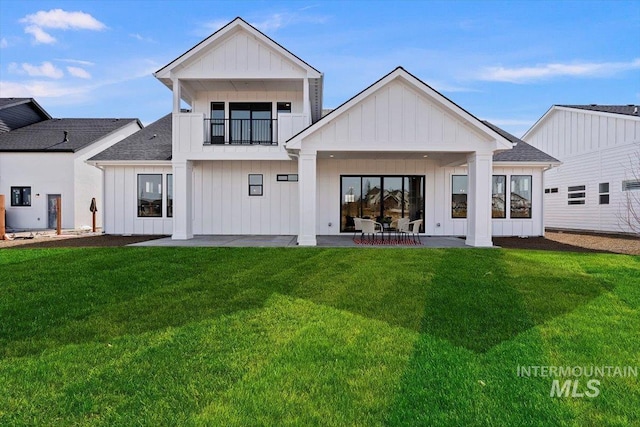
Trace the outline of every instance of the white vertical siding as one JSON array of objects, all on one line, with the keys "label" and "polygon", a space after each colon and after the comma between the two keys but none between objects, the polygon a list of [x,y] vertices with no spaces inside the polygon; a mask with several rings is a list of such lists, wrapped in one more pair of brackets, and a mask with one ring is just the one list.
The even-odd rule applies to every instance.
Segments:
[{"label": "white vertical siding", "polygon": [[[298,182],[276,182],[277,174],[297,174],[297,163],[293,161],[201,161],[194,163],[193,199],[194,207],[193,230],[194,234],[251,234],[274,235],[296,235],[298,227]],[[248,191],[248,174],[263,174],[263,196],[249,196]]]},{"label": "white vertical siding", "polygon": [[[172,166],[105,166],[104,179],[105,188],[104,203],[104,231],[108,234],[128,235],[132,234],[147,235],[170,235],[172,231],[172,219],[166,217],[166,175],[172,173]],[[137,174],[163,174],[163,218],[137,218]]]}]

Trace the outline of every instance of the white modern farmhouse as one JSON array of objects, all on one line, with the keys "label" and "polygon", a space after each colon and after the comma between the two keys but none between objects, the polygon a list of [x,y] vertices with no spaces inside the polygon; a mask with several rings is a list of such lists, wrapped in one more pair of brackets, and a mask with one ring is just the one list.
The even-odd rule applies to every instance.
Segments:
[{"label": "white modern farmhouse", "polygon": [[[6,195],[6,225],[9,230],[31,230],[56,228],[57,220],[60,213],[63,228],[78,229],[92,225],[92,213],[89,209],[94,197],[98,207],[97,226],[101,228],[102,194],[102,172],[86,163],[90,157],[141,129],[142,125],[137,119],[52,118],[33,98],[0,98],[0,194]],[[56,198],[61,198],[62,210],[58,212]]]},{"label": "white modern farmhouse", "polygon": [[640,115],[638,105],[556,105],[550,108],[523,137],[527,142],[561,160],[563,165],[545,172],[545,225],[550,228],[629,233],[634,231],[630,225],[638,219],[628,218],[629,210],[635,210],[636,215],[640,214]]},{"label": "white modern farmhouse", "polygon": [[[89,160],[105,170],[106,211],[104,232],[116,234],[171,234],[174,239],[190,239],[193,235],[235,234],[297,235],[299,245],[316,245],[316,235],[334,235],[355,230],[353,217],[369,217],[385,223],[401,217],[422,220],[422,234],[466,236],[468,246],[492,246],[492,236],[543,236],[543,170],[557,164],[557,160],[477,118],[399,66],[322,118],[323,74],[241,19],[236,19],[155,73],[156,77],[173,91],[173,113]],[[180,109],[183,101],[191,107],[187,110]]]}]

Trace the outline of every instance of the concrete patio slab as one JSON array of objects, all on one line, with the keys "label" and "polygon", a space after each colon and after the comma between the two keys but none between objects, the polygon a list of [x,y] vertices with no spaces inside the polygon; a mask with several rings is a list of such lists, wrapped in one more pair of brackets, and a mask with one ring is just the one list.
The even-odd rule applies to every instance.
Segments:
[{"label": "concrete patio slab", "polygon": [[[181,247],[297,247],[296,236],[266,235],[199,235],[189,240],[173,240],[169,238],[164,238],[131,244],[130,246]],[[422,245],[359,245],[354,242],[351,235],[342,235],[338,236],[317,236],[317,247],[339,247],[386,248],[467,248],[464,240],[456,237],[441,237],[421,236]]]}]

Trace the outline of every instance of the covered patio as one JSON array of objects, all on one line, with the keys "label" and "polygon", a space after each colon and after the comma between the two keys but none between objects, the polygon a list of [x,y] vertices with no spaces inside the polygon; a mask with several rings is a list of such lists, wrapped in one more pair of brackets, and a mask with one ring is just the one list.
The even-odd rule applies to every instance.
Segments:
[{"label": "covered patio", "polygon": [[[137,243],[128,246],[180,247],[297,247],[297,236],[293,235],[196,235],[190,240],[174,240],[169,237]],[[384,248],[412,248],[416,249],[427,248],[468,248],[464,239],[450,236],[421,236],[421,245],[405,245],[401,244],[387,245],[357,245],[351,235],[322,235],[317,237],[317,247],[352,247],[373,248],[377,247]]]}]

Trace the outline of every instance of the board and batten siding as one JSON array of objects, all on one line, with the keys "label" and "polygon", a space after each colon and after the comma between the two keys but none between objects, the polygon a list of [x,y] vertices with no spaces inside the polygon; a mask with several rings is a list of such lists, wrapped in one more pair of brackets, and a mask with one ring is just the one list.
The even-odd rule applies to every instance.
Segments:
[{"label": "board and batten siding", "polygon": [[631,116],[608,114],[599,114],[588,111],[557,109],[536,129],[526,136],[526,142],[556,158],[562,161],[572,156],[640,141],[640,120]]},{"label": "board and batten siding", "polygon": [[482,136],[470,127],[465,125],[434,100],[419,93],[407,83],[395,80],[370,95],[341,115],[332,119],[331,114],[322,119],[329,121],[323,128],[307,137],[303,141],[304,149],[333,150],[347,151],[351,150],[362,151],[380,150],[389,151],[407,151],[411,150],[448,152],[453,151],[475,151],[484,145],[489,149],[493,146],[487,136]]},{"label": "board and batten siding", "polygon": [[[107,166],[104,170],[104,213],[104,230],[105,234],[128,235],[170,235],[173,231],[172,218],[166,218],[166,174],[172,174],[172,168],[169,164],[165,166]],[[137,217],[137,190],[138,174],[163,174],[163,217],[151,218]]]},{"label": "board and batten siding", "polygon": [[[640,121],[637,117],[614,114],[606,114],[584,110],[557,108],[546,119],[526,136],[527,142],[564,162],[558,167],[545,172],[545,188],[558,188],[558,193],[544,193],[545,205],[545,226],[552,228],[609,232],[629,232],[633,231],[620,218],[626,208],[625,194],[622,190],[622,181],[633,178],[633,169],[640,166],[632,163],[633,156],[640,151]],[[568,205],[568,186],[586,186],[585,205]],[[609,204],[599,205],[599,183],[609,183]]]},{"label": "board and batten siding", "polygon": [[257,75],[279,79],[302,77],[306,76],[306,71],[262,41],[245,31],[239,30],[230,34],[213,48],[200,55],[197,55],[175,73],[178,78],[219,78],[227,76],[231,78],[240,78],[253,77]]},{"label": "board and batten siding", "polygon": [[[277,182],[277,174],[297,174],[297,162],[293,161],[197,161],[193,167],[193,234],[294,235],[298,233],[298,182]],[[249,196],[249,187],[248,182],[249,174],[263,174],[263,196]]]},{"label": "board and batten siding", "polygon": [[[451,175],[466,175],[467,171],[465,167],[453,168],[441,168],[435,161],[422,159],[410,160],[318,159],[317,202],[318,209],[317,218],[317,235],[331,235],[340,234],[341,197],[340,180],[341,175],[383,176],[398,175],[418,175],[425,176],[425,234],[443,236],[465,236],[467,229],[467,219],[453,219],[451,215]],[[532,175],[532,219],[509,219],[509,200],[507,196],[507,219],[492,219],[492,235],[497,236],[543,236],[542,199],[542,169],[529,167],[504,167],[495,164],[493,175],[507,175],[507,192],[509,187],[509,176],[514,175]]]}]

